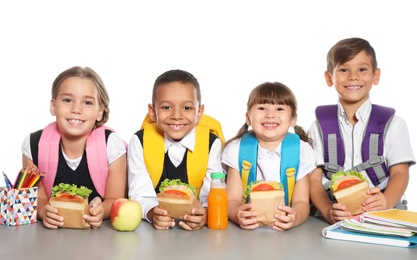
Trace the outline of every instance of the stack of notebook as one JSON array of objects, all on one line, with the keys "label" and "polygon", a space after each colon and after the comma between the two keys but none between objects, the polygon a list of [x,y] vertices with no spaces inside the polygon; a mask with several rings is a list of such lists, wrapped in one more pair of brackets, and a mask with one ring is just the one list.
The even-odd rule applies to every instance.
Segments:
[{"label": "stack of notebook", "polygon": [[323,229],[322,234],[325,238],[350,241],[384,245],[403,247],[417,247],[417,212],[397,209],[389,209],[391,210],[369,212],[363,213],[352,218],[341,221]]}]

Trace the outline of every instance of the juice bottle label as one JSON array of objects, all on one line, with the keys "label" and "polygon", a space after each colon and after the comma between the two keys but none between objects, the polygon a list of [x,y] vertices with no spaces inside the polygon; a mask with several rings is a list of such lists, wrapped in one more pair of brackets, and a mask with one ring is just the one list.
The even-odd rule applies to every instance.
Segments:
[{"label": "juice bottle label", "polygon": [[212,188],[209,193],[208,198],[208,220],[207,224],[210,229],[214,229],[219,230],[226,229],[228,225],[228,203],[226,189],[224,188]]}]

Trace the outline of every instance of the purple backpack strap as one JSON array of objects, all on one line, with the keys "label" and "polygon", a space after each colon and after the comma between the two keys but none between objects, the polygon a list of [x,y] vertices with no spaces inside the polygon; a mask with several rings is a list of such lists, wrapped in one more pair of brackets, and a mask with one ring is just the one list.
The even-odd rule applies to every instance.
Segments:
[{"label": "purple backpack strap", "polygon": [[343,168],[345,157],[345,151],[342,137],[341,136],[338,121],[338,114],[337,116],[338,109],[337,105],[327,105],[323,106],[318,106],[315,111],[319,126],[320,131],[321,129],[324,157],[324,163],[323,170],[329,180],[332,174],[339,171],[344,169]]},{"label": "purple backpack strap", "polygon": [[369,120],[368,121],[368,125],[366,129],[362,143],[362,157],[363,163],[353,168],[359,171],[366,169],[368,175],[374,185],[376,186],[389,176],[389,171],[386,165],[383,155],[383,149],[386,130],[395,114],[395,109],[377,105],[373,105]]}]

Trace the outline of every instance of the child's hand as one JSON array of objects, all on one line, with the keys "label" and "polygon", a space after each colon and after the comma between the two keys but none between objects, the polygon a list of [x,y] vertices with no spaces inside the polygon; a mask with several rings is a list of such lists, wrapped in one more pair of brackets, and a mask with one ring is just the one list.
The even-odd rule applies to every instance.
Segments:
[{"label": "child's hand", "polygon": [[153,216],[152,221],[155,229],[160,230],[166,230],[170,228],[175,226],[175,220],[172,218],[168,216],[168,212],[167,211],[162,209],[158,206],[157,205],[154,209],[153,207]]},{"label": "child's hand", "polygon": [[369,189],[366,193],[372,196],[361,203],[365,211],[378,211],[387,209],[387,202],[385,196],[380,190],[378,187],[376,187]]},{"label": "child's hand", "polygon": [[275,214],[275,219],[277,220],[274,224],[273,229],[280,231],[288,230],[294,226],[294,222],[296,218],[296,211],[290,207],[285,205],[281,205],[277,208],[281,211],[285,212],[285,215]]},{"label": "child's hand", "polygon": [[101,226],[104,214],[104,207],[103,207],[101,199],[99,197],[95,197],[89,204],[89,208],[88,213],[90,214],[85,214],[83,217],[86,221],[93,229],[97,229]]},{"label": "child's hand", "polygon": [[200,207],[192,209],[192,214],[190,215],[185,215],[184,219],[185,221],[181,221],[180,220],[179,225],[186,230],[198,230],[205,226],[207,222],[207,209],[201,206]]},{"label": "child's hand", "polygon": [[256,215],[257,217],[257,212],[251,211],[249,210],[253,207],[252,206],[249,202],[249,204],[243,204],[239,206],[237,215],[238,219],[239,226],[243,229],[255,229],[259,227],[259,225],[257,222]]},{"label": "child's hand", "polygon": [[330,219],[326,219],[332,224],[338,222],[347,218],[353,217],[352,216],[351,212],[345,211],[346,207],[342,204],[338,203],[334,203],[331,208],[329,213]]},{"label": "child's hand", "polygon": [[45,211],[43,219],[43,223],[44,227],[52,229],[58,229],[56,228],[61,227],[64,225],[63,218],[62,216],[58,214],[58,209],[57,209],[53,207],[49,204],[46,204],[45,209]]}]

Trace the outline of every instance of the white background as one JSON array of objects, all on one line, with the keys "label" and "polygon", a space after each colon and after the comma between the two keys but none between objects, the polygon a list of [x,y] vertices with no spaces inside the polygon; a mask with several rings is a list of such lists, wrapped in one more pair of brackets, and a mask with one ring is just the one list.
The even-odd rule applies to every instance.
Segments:
[{"label": "white background", "polygon": [[[203,104],[206,108],[205,112],[221,121],[226,138],[232,138],[244,122],[247,98],[251,89],[266,81],[280,81],[293,89],[299,101],[298,124],[307,130],[314,119],[314,110],[317,105],[334,103],[338,100],[335,90],[326,86],[323,75],[326,65],[326,54],[330,47],[342,38],[361,37],[370,41],[376,51],[378,64],[382,72],[380,84],[374,87],[371,93],[372,103],[395,107],[398,114],[407,121],[413,149],[417,152],[417,124],[415,120],[416,101],[411,91],[415,92],[415,79],[417,55],[415,29],[417,22],[413,1],[399,1],[367,0],[335,1],[331,0],[271,1],[90,1],[40,1],[1,1],[0,6],[0,169],[8,174],[13,180],[21,167],[21,143],[29,133],[41,129],[55,119],[49,113],[50,90],[53,80],[62,71],[75,65],[91,67],[102,76],[110,96],[110,119],[107,125],[115,129],[127,142],[139,127],[146,113],[154,80],[162,73],[171,69],[184,69],[194,74],[201,84]],[[406,193],[411,210],[417,210],[416,169],[415,165],[411,170],[409,187]]]}]

